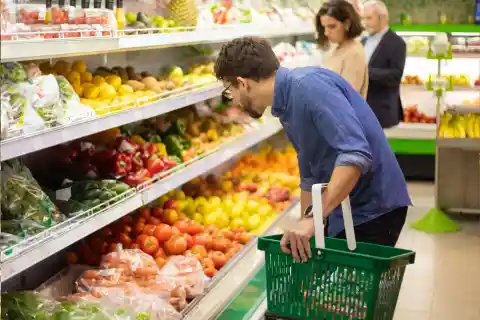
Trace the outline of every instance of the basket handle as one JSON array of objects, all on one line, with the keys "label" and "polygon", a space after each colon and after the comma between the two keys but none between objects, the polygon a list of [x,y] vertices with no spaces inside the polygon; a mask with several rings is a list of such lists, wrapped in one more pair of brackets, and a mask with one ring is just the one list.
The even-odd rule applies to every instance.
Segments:
[{"label": "basket handle", "polygon": [[[325,248],[325,240],[323,218],[323,206],[322,195],[328,184],[316,184],[312,186],[312,209],[314,222],[315,232],[315,241],[317,249],[321,249]],[[353,224],[353,220],[351,210],[350,200],[348,196],[341,204],[341,206],[343,217],[346,235],[348,248],[353,252],[356,248],[356,242]]]}]

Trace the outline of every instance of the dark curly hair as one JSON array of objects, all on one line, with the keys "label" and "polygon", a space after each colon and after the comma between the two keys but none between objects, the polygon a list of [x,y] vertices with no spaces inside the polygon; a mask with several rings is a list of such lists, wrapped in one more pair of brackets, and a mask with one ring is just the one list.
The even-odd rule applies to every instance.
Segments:
[{"label": "dark curly hair", "polygon": [[348,22],[350,25],[348,30],[346,30],[345,37],[348,39],[353,39],[361,35],[363,28],[361,22],[361,18],[352,4],[345,0],[331,0],[324,3],[317,14],[315,20],[317,35],[317,39],[318,45],[322,48],[327,48],[329,44],[328,40],[325,35],[325,30],[321,23],[321,16],[330,16],[343,23]]},{"label": "dark curly hair", "polygon": [[222,47],[215,64],[214,70],[218,79],[227,81],[234,86],[238,86],[237,77],[241,77],[251,79],[257,81],[266,79],[274,75],[279,68],[280,64],[268,41],[262,38],[252,37],[241,37],[233,40]]}]

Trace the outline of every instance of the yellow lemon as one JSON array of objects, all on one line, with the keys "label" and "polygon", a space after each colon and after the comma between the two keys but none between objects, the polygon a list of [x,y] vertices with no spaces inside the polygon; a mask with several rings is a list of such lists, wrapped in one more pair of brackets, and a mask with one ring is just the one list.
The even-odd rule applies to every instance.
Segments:
[{"label": "yellow lemon", "polygon": [[118,93],[121,95],[126,95],[130,94],[134,92],[133,88],[128,85],[121,85],[118,89]]},{"label": "yellow lemon", "polygon": [[56,73],[59,74],[66,74],[67,72],[70,68],[70,64],[67,62],[63,60],[60,60],[56,62],[53,68]]},{"label": "yellow lemon", "polygon": [[100,91],[99,88],[98,88],[94,86],[85,86],[83,89],[83,96],[88,99],[96,99],[99,95]]},{"label": "yellow lemon", "polygon": [[80,98],[83,94],[83,87],[79,84],[73,84],[72,86],[74,90]]},{"label": "yellow lemon", "polygon": [[99,86],[100,86],[105,83],[105,78],[99,75],[97,75],[93,78],[92,82],[94,85]]},{"label": "yellow lemon", "polygon": [[67,80],[73,85],[76,84],[80,85],[81,81],[80,80],[80,75],[79,73],[75,71],[71,71],[67,76]]},{"label": "yellow lemon", "polygon": [[72,66],[72,70],[77,71],[75,72],[81,73],[86,72],[86,65],[84,61],[80,60],[77,60],[73,62]]},{"label": "yellow lemon", "polygon": [[99,98],[104,99],[111,99],[115,98],[117,93],[116,92],[115,88],[111,85],[107,84],[105,85],[103,85],[100,89]]},{"label": "yellow lemon", "polygon": [[111,85],[116,89],[118,89],[122,84],[121,78],[120,77],[115,75],[111,75],[106,78],[106,82],[110,85]]},{"label": "yellow lemon", "polygon": [[81,72],[80,75],[80,79],[82,84],[84,83],[88,83],[92,82],[92,80],[93,78],[91,73],[89,72]]}]

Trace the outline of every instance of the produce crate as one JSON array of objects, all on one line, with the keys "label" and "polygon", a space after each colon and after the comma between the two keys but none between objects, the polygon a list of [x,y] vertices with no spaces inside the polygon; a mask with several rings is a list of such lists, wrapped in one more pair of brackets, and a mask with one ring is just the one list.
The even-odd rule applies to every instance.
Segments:
[{"label": "produce crate", "polygon": [[267,299],[268,307],[267,319],[330,319],[353,320],[392,320],[406,266],[415,262],[415,253],[407,250],[364,243],[358,243],[355,251],[350,251],[347,246],[347,241],[339,239],[325,238],[325,249],[315,249],[315,241],[312,237],[311,245],[313,257],[306,263],[296,263],[291,256],[283,253],[280,247],[281,234],[259,238],[258,248],[265,252],[267,284]]}]

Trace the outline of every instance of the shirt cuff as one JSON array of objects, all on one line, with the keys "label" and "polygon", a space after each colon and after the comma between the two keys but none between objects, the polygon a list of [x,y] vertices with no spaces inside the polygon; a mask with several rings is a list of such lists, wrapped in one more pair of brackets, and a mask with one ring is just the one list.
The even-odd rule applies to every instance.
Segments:
[{"label": "shirt cuff", "polygon": [[361,153],[355,152],[351,152],[353,153],[343,153],[338,156],[335,163],[335,166],[350,166],[354,165],[359,167],[362,175],[366,174],[370,169],[371,168],[372,160],[368,157]]},{"label": "shirt cuff", "polygon": [[311,192],[312,187],[315,183],[315,179],[311,178],[301,178],[300,187],[303,191],[310,192]]}]

